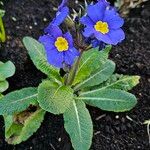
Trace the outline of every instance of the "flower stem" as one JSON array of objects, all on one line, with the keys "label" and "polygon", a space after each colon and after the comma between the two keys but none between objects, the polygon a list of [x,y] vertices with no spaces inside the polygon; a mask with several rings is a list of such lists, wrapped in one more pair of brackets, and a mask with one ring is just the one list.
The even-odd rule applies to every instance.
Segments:
[{"label": "flower stem", "polygon": [[74,80],[79,66],[80,62],[83,52],[82,50],[80,53],[80,55],[77,59],[75,63],[70,71],[70,73],[68,75],[67,82],[66,80],[66,85],[72,85],[72,84]]}]

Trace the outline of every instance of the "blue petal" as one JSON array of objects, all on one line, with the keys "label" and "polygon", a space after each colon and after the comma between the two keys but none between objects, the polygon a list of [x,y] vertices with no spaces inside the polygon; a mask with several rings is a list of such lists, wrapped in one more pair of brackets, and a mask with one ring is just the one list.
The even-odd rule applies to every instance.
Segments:
[{"label": "blue petal", "polygon": [[117,29],[123,26],[124,22],[124,21],[114,9],[110,10],[106,10],[105,12],[103,21],[104,21],[108,23],[110,29]]},{"label": "blue petal", "polygon": [[62,3],[59,5],[58,10],[61,10],[65,5],[66,7],[66,5],[68,1],[69,0],[62,0]]},{"label": "blue petal", "polygon": [[58,36],[62,36],[62,31],[61,30],[58,26],[50,25],[44,30],[44,31],[55,38],[60,37]]},{"label": "blue petal", "polygon": [[96,4],[94,5],[89,5],[87,9],[87,13],[90,18],[96,23],[98,21],[102,20],[104,15],[105,9],[106,11],[106,7],[105,3],[104,3],[100,1]]},{"label": "blue petal", "polygon": [[73,40],[72,36],[68,31],[67,33],[63,35],[66,40],[68,41],[69,45],[69,47],[73,47]]},{"label": "blue petal", "polygon": [[39,37],[39,41],[44,44],[50,44],[48,43],[53,44],[55,40],[52,36],[48,35],[44,35]]},{"label": "blue petal", "polygon": [[69,8],[67,7],[63,7],[60,12],[59,10],[56,14],[56,18],[54,18],[52,22],[47,26],[49,27],[46,27],[44,31],[45,33],[49,33],[50,31],[48,30],[52,27],[50,26],[59,26],[65,19],[68,15],[69,13]]},{"label": "blue petal", "polygon": [[45,49],[49,48],[47,49],[53,49],[55,47],[54,44],[55,41],[54,38],[48,35],[44,35],[39,37],[39,42],[40,42],[44,45]]},{"label": "blue petal", "polygon": [[93,35],[95,32],[94,28],[92,27],[88,27],[84,28],[83,36],[84,34],[85,37],[89,37]]},{"label": "blue petal", "polygon": [[103,34],[99,32],[95,32],[95,36],[98,40],[102,41],[107,44],[117,45],[118,43],[125,39],[125,35],[122,29],[119,29],[115,30],[110,30],[109,33],[105,34]]},{"label": "blue petal", "polygon": [[113,44],[113,43],[108,35],[109,34],[103,34],[99,32],[95,32],[95,36],[98,40],[108,44]]},{"label": "blue petal", "polygon": [[47,47],[46,51],[48,62],[52,65],[58,68],[62,68],[63,66],[64,59],[64,55],[63,52],[58,52],[56,48],[52,49],[48,49]]},{"label": "blue petal", "polygon": [[76,49],[75,48],[70,50],[69,50],[64,53],[64,57],[65,61],[66,64],[71,65],[74,63],[75,59],[78,55],[75,54],[78,53]]},{"label": "blue petal", "polygon": [[111,3],[107,2],[107,0],[96,0],[105,4],[105,6],[109,6],[110,4]]},{"label": "blue petal", "polygon": [[90,26],[88,25],[92,26],[96,24],[87,16],[83,16],[80,20],[81,23],[87,26]]},{"label": "blue petal", "polygon": [[78,56],[80,55],[80,52],[74,47],[72,48],[69,49],[69,50],[73,55]]},{"label": "blue petal", "polygon": [[52,22],[53,25],[59,26],[65,19],[68,15],[69,13],[69,8],[67,7],[63,7],[60,12],[59,10],[56,15],[56,17]]},{"label": "blue petal", "polygon": [[113,43],[113,45],[116,45],[120,42],[125,39],[125,34],[123,30],[122,29],[118,29],[116,30],[110,30],[110,33],[109,31],[108,35]]}]

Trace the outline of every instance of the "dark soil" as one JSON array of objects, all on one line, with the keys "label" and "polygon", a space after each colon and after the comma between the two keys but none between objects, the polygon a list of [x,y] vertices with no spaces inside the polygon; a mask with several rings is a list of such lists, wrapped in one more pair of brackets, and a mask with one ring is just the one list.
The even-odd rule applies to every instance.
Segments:
[{"label": "dark soil", "polygon": [[[138,105],[130,112],[117,114],[115,113],[105,112],[95,108],[89,108],[94,124],[94,135],[91,150],[149,150],[150,146],[148,143],[148,136],[145,125],[143,125],[144,120],[150,119],[150,40],[150,0],[140,8],[132,10],[125,22],[126,40],[118,46],[113,48],[110,58],[116,62],[117,66],[117,73],[136,75],[140,75],[141,77],[140,84],[131,91],[133,93],[138,97]],[[37,70],[32,63],[27,54],[27,52],[23,46],[21,41],[24,36],[28,35],[37,38],[42,34],[44,28],[52,18],[54,15],[53,6],[58,6],[58,1],[54,0],[8,0],[5,4],[6,15],[5,15],[4,19],[7,35],[7,42],[1,46],[0,60],[2,61],[11,60],[16,66],[17,70],[15,75],[9,79],[10,88],[7,92],[29,86],[38,86],[44,76],[44,75]],[[9,145],[5,142],[4,135],[4,126],[2,117],[0,117],[0,150],[27,150],[31,149],[38,150],[68,150],[72,148],[67,134],[64,129],[62,116],[57,116],[47,113],[44,121],[36,133],[29,139],[27,141],[15,146]]]}]

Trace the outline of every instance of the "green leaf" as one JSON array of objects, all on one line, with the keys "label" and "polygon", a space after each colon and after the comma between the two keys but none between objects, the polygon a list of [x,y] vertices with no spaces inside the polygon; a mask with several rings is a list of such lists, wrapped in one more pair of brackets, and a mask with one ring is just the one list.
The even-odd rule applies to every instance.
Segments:
[{"label": "green leaf", "polygon": [[5,134],[6,142],[7,140],[8,144],[13,144],[13,141],[16,135],[17,137],[20,133],[22,129],[23,125],[21,124],[17,124],[13,123],[9,129]]},{"label": "green leaf", "polygon": [[74,90],[77,91],[79,89],[86,88],[84,87],[89,87],[93,86],[98,85],[103,82],[107,80],[113,73],[115,69],[115,64],[110,60],[108,60],[108,61],[94,72],[95,73],[90,74],[90,76],[83,81],[78,84],[74,87]]},{"label": "green leaf", "polygon": [[81,100],[83,100],[88,104],[99,108],[103,110],[110,111],[118,112],[122,112],[130,110],[136,105],[137,101],[135,96],[127,92],[121,90],[115,89],[106,89],[102,90],[98,89],[96,90],[80,93],[79,97],[75,98]]},{"label": "green leaf", "polygon": [[4,75],[2,74],[0,74],[0,81],[4,81],[6,79]]},{"label": "green leaf", "polygon": [[[4,122],[5,122],[5,136],[6,138],[9,137],[12,135],[10,132],[8,133],[9,130],[13,124],[13,116],[12,115],[5,115],[3,116],[4,117]],[[8,133],[8,134],[7,133]],[[10,134],[9,133],[10,133]]]},{"label": "green leaf", "polygon": [[[27,140],[31,135],[32,137],[33,133],[37,131],[37,130],[40,126],[42,121],[43,121],[45,113],[45,111],[41,109],[40,109],[36,111],[35,112],[30,114],[30,116],[29,116],[25,119],[23,124],[15,123],[13,123],[10,127],[9,125],[9,129],[7,129],[6,135],[6,139],[9,144],[15,144],[13,145],[17,144],[22,143],[20,142]],[[5,122],[7,125],[6,119]]]},{"label": "green leaf", "polygon": [[15,116],[9,115],[4,115],[3,118],[4,116],[5,126],[5,138],[7,139],[15,134],[19,135],[20,132],[23,126],[22,124],[18,124],[14,123],[14,119],[13,121],[14,117]]},{"label": "green leaf", "polygon": [[82,56],[80,64],[78,70],[76,74],[76,76],[74,80],[73,85],[74,85],[82,81],[88,77],[92,73],[96,70],[102,65],[105,63],[108,57],[108,52],[105,51],[109,51],[107,49],[103,51],[99,51],[96,49],[92,49],[88,51],[83,53],[83,56]]},{"label": "green leaf", "polygon": [[5,79],[4,81],[0,81],[0,93],[1,93],[7,90],[9,86],[9,84]]},{"label": "green leaf", "polygon": [[59,86],[55,84],[54,84],[50,81],[44,81],[39,85],[38,90],[38,101],[41,108],[45,110],[54,114],[61,114],[65,112],[65,110],[69,107],[71,100],[72,102],[73,96],[73,90],[68,86],[64,86],[66,85]]},{"label": "green leaf", "polygon": [[24,37],[23,40],[23,42],[30,56],[30,57],[34,64],[39,70],[47,75],[48,75],[48,77],[52,79],[56,79],[60,81],[61,79],[59,74],[59,70],[50,65],[47,61],[45,51],[44,46],[34,39],[30,37]]},{"label": "green leaf", "polygon": [[107,59],[112,48],[112,45],[106,45],[106,47],[100,51],[102,54],[103,52],[104,56],[105,54]]},{"label": "green leaf", "polygon": [[15,72],[15,68],[14,64],[10,61],[9,61],[5,63],[2,63],[1,61],[0,66],[0,72],[1,76],[5,77],[6,78],[13,76]]},{"label": "green leaf", "polygon": [[22,111],[26,109],[29,105],[34,104],[32,105],[37,104],[37,88],[29,87],[31,88],[26,88],[16,91],[10,93],[4,96],[0,101],[0,115],[12,115],[14,113]]},{"label": "green leaf", "polygon": [[77,150],[88,150],[90,148],[92,141],[93,131],[93,127],[90,115],[83,101],[75,100],[77,101],[72,101],[70,106],[68,110],[64,113],[64,124],[65,128],[69,135],[71,139],[71,143],[72,143],[74,149]]},{"label": "green leaf", "polygon": [[112,75],[112,77],[104,83],[105,84],[100,85],[101,89],[111,88],[112,89],[119,89],[127,91],[130,90],[138,84],[140,79],[140,76],[134,76],[122,75],[114,74],[116,75]]},{"label": "green leaf", "polygon": [[0,100],[1,100],[3,96],[0,92]]}]

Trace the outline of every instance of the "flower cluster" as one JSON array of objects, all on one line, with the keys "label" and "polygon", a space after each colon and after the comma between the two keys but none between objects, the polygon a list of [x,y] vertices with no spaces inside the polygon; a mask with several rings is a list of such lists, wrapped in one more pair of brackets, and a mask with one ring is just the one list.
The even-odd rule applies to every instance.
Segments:
[{"label": "flower cluster", "polygon": [[[109,3],[107,1],[103,0],[97,0],[99,1],[95,4],[91,4],[87,6],[87,11],[86,15],[80,18],[80,20],[79,25],[77,29],[78,35],[82,35],[76,37],[78,38],[82,36],[86,39],[90,39],[90,43],[88,43],[94,47],[100,46],[101,49],[107,44],[115,45],[122,41],[125,37],[125,35],[122,29],[121,30],[122,25],[123,27],[124,21],[119,15],[116,11],[115,8],[111,7]],[[49,63],[54,66],[60,68],[62,68],[69,65],[71,67],[74,62],[75,58],[79,56],[80,54],[80,43],[79,42],[83,42],[83,41],[79,39],[75,39],[75,41],[80,41],[76,43],[77,47],[75,49],[74,42],[72,35],[68,32],[64,34],[63,34],[60,28],[59,27],[67,17],[69,14],[69,8],[65,5],[67,4],[67,0],[63,0],[59,7],[58,6],[58,11],[56,14],[56,16],[44,31],[46,33],[38,39],[45,47],[46,52],[48,60]],[[85,27],[84,30],[82,27],[82,23]],[[79,18],[79,16],[76,17]],[[76,22],[73,23],[76,24]],[[83,29],[84,31],[81,30]]]}]

